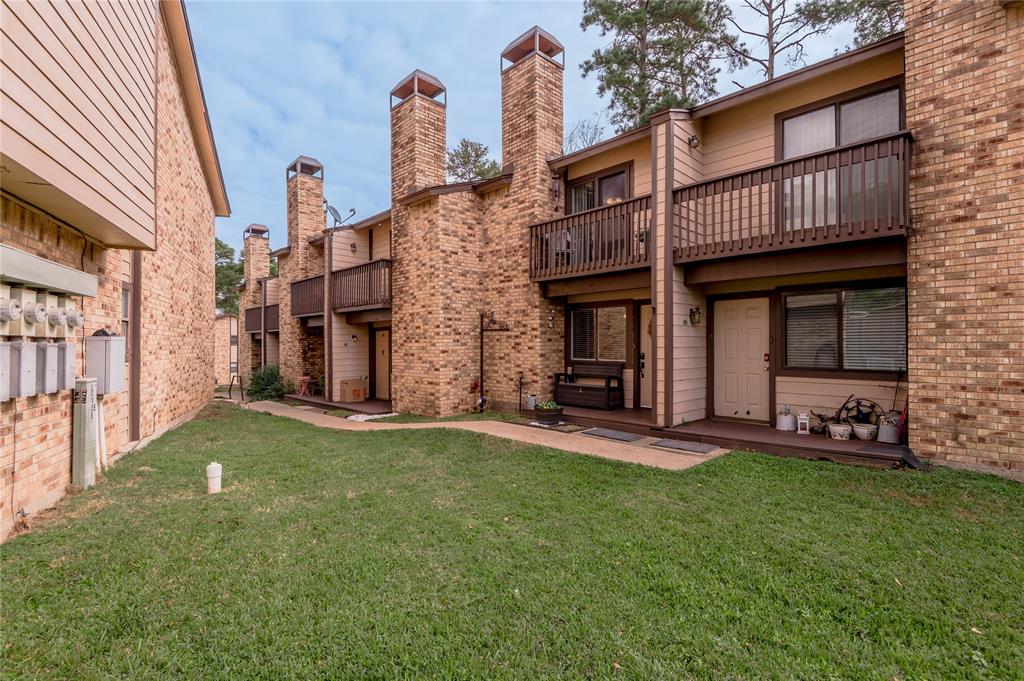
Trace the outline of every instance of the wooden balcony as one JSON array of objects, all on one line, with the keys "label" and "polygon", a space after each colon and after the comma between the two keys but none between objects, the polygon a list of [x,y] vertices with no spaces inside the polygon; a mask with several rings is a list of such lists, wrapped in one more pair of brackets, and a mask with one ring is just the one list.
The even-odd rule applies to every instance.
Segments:
[{"label": "wooden balcony", "polygon": [[262,307],[256,306],[244,310],[244,330],[249,333],[254,333],[262,330]]},{"label": "wooden balcony", "polygon": [[290,287],[291,305],[291,316],[298,317],[312,315],[319,315],[323,313],[324,287],[324,275],[315,276],[293,282]]},{"label": "wooden balcony", "polygon": [[530,226],[530,243],[529,268],[531,281],[539,281],[561,279],[648,267],[652,250],[649,246],[650,238],[651,204],[650,194],[620,203],[566,216],[546,222]]},{"label": "wooden balcony", "polygon": [[343,312],[387,308],[391,307],[391,261],[386,259],[372,261],[365,264],[333,272],[331,276],[331,306],[334,311]]},{"label": "wooden balcony", "polygon": [[908,131],[889,136],[792,159],[679,188],[673,192],[673,216],[675,239],[675,263],[716,259],[906,234],[909,217],[907,193],[911,137]]},{"label": "wooden balcony", "polygon": [[275,332],[279,331],[279,307],[278,303],[273,305],[267,305],[265,309],[266,323],[266,330],[269,332]]},{"label": "wooden balcony", "polygon": [[[263,324],[264,308],[259,306],[248,308],[244,310],[245,318],[244,325],[246,333],[256,333],[262,331]],[[279,304],[266,305],[265,312],[268,332],[277,332],[279,329]]]}]

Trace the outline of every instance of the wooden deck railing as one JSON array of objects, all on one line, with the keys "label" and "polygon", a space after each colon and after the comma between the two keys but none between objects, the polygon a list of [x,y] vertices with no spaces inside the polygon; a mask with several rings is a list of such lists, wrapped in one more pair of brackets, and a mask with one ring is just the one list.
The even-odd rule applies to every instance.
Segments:
[{"label": "wooden deck railing", "polygon": [[905,234],[908,222],[907,189],[911,136],[906,131],[893,135],[796,158],[682,187],[673,191],[673,213],[676,262],[688,262],[870,238]]},{"label": "wooden deck railing", "polygon": [[323,314],[324,284],[324,278],[322,274],[293,282],[290,287],[291,303],[291,316],[299,316],[319,314]]},{"label": "wooden deck railing", "polygon": [[361,309],[369,309],[386,308],[391,306],[391,261],[386,259],[372,261],[365,264],[333,272],[331,280],[331,308],[336,311],[351,311]]},{"label": "wooden deck railing", "polygon": [[262,330],[262,307],[256,306],[244,310],[244,330],[248,333],[258,332]]},{"label": "wooden deck railing", "polygon": [[531,279],[535,281],[555,279],[637,268],[647,266],[652,251],[649,247],[651,208],[650,194],[616,204],[570,215],[530,226],[530,244],[529,267]]},{"label": "wooden deck railing", "polygon": [[275,332],[279,330],[279,305],[277,304],[266,306],[266,330],[269,332]]}]

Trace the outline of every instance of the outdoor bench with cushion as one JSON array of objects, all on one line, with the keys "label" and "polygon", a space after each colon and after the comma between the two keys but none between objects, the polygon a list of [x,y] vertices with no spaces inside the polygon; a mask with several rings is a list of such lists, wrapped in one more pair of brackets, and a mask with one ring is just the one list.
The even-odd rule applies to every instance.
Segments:
[{"label": "outdoor bench with cushion", "polygon": [[[572,366],[572,373],[555,373],[555,399],[560,405],[603,409],[607,410],[624,407],[624,395],[621,365],[599,365],[577,364]],[[599,379],[593,382],[586,379]]]}]

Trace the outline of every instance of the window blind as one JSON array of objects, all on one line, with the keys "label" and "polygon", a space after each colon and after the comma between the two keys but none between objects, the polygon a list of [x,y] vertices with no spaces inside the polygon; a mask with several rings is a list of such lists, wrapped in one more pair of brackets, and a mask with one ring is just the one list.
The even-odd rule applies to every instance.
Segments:
[{"label": "window blind", "polygon": [[592,360],[596,359],[595,308],[583,308],[572,311],[572,330],[571,346],[573,359]]},{"label": "window blind", "polygon": [[787,119],[783,123],[783,157],[787,159],[824,150],[836,146],[835,115],[835,107],[832,105]]},{"label": "window blind", "polygon": [[786,351],[786,365],[790,367],[803,368],[829,368],[834,369],[838,367],[838,293],[825,293],[824,294],[792,295],[785,297]]},{"label": "window blind", "polygon": [[899,114],[899,89],[893,89],[870,96],[842,104],[840,108],[840,146],[899,132],[900,127]]},{"label": "window blind", "polygon": [[904,287],[844,291],[843,307],[843,363],[845,369],[884,371],[906,371],[906,297]]}]

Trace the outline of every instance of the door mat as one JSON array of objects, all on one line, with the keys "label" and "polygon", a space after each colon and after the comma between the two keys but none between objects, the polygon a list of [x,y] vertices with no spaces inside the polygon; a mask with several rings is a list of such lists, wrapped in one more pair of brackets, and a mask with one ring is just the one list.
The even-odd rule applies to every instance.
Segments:
[{"label": "door mat", "polygon": [[663,439],[652,443],[650,446],[691,453],[708,454],[719,448],[717,445],[688,441],[669,439]]},{"label": "door mat", "polygon": [[625,442],[632,442],[643,438],[644,436],[638,434],[602,428],[593,428],[588,430],[582,431],[582,434]]}]

